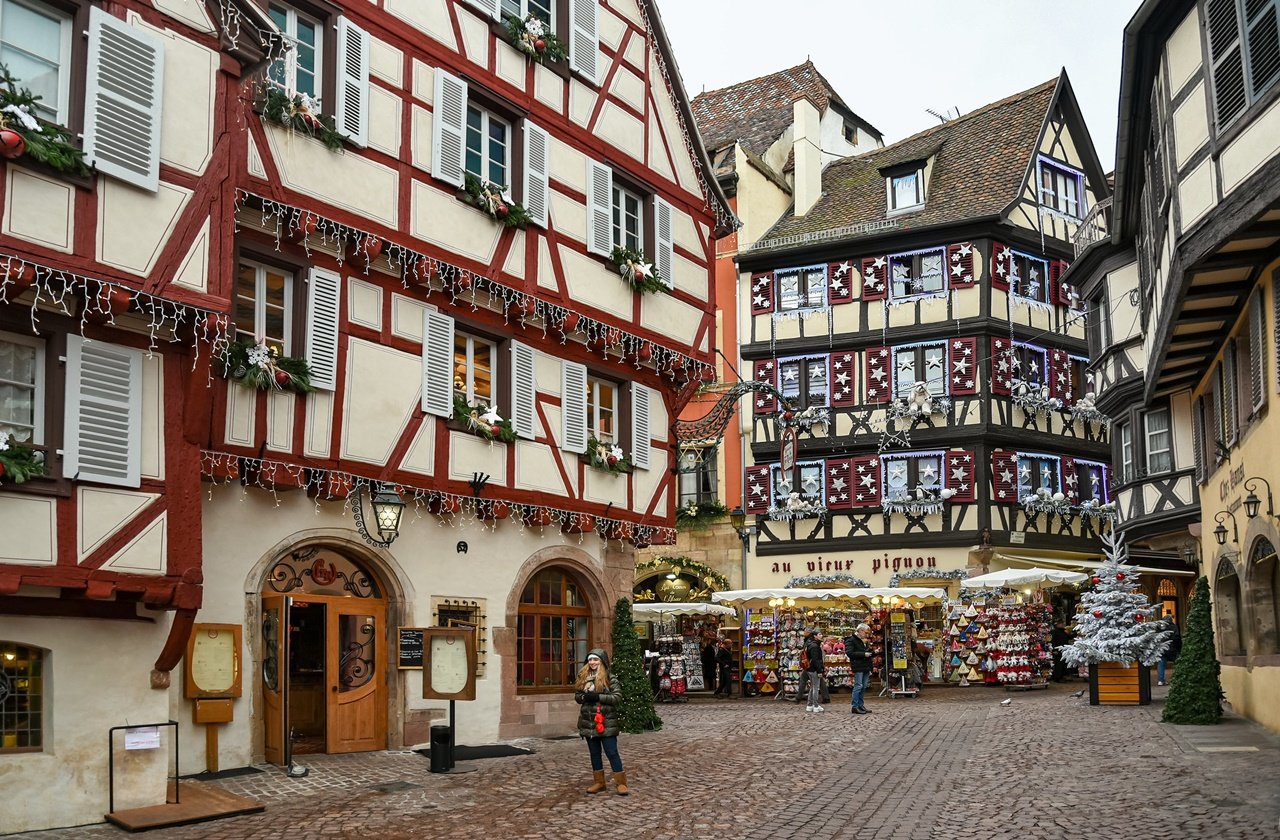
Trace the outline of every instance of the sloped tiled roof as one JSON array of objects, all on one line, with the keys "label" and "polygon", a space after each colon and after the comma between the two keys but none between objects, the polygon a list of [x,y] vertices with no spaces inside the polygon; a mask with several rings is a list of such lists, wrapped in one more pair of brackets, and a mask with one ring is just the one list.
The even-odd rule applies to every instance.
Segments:
[{"label": "sloped tiled roof", "polygon": [[790,209],[761,241],[767,248],[767,240],[828,230],[887,219],[885,179],[880,170],[936,155],[930,176],[926,204],[921,210],[892,217],[899,229],[919,228],[999,214],[1017,197],[1058,83],[1056,79],[986,106],[884,148],[833,162],[823,172],[823,196],[805,216],[797,218]]},{"label": "sloped tiled roof", "polygon": [[832,102],[853,113],[810,61],[806,60],[804,64],[717,90],[702,93],[694,97],[691,104],[697,126],[708,150],[718,150],[738,142],[760,157],[793,122],[793,103],[799,96],[807,96],[823,114]]}]

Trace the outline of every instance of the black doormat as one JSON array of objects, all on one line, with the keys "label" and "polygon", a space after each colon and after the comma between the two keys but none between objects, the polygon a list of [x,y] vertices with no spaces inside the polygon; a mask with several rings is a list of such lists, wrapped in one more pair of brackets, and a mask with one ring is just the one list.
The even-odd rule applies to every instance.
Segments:
[{"label": "black doormat", "polygon": [[181,779],[190,779],[204,781],[231,778],[247,775],[262,773],[263,770],[250,766],[233,768],[216,772],[205,772],[182,776]]},{"label": "black doormat", "polygon": [[[470,746],[461,745],[455,746],[453,751],[455,761],[464,761],[480,759],[518,756],[532,754],[532,750],[501,744],[491,744],[493,745]],[[414,751],[424,756],[430,756],[430,749],[422,749]]]}]

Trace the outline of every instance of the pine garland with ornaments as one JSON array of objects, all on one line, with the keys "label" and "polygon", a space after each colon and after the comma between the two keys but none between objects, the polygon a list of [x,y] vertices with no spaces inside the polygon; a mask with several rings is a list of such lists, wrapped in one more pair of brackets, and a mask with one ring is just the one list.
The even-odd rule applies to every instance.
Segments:
[{"label": "pine garland with ornaments", "polygon": [[305,360],[283,356],[275,345],[270,345],[260,338],[242,338],[229,343],[224,361],[224,377],[250,389],[265,390],[284,390],[304,394],[312,390],[310,368]]},{"label": "pine garland with ornaments", "polygon": [[656,267],[645,260],[643,255],[633,250],[615,246],[611,253],[611,259],[623,280],[635,291],[643,293],[662,293],[668,291],[668,287],[661,277]]},{"label": "pine garland with ornaments", "polygon": [[532,219],[527,210],[518,203],[508,199],[504,194],[504,187],[478,178],[468,172],[465,176],[464,189],[471,204],[505,227],[525,228]]},{"label": "pine garland with ornaments", "polygon": [[58,171],[86,178],[92,173],[84,158],[84,154],[76,145],[72,135],[55,125],[40,121],[36,115],[40,97],[26,88],[20,88],[6,66],[0,63],[0,158],[15,159],[26,154]]},{"label": "pine garland with ornaments", "polygon": [[509,17],[506,21],[507,32],[512,45],[532,59],[539,62],[547,60],[558,61],[565,60],[568,56],[568,46],[553,33],[545,22],[532,13],[522,19],[518,17]]},{"label": "pine garland with ornaments", "polygon": [[601,441],[593,437],[589,437],[587,449],[587,454],[591,466],[605,471],[617,473],[627,473],[631,471],[632,466],[620,447],[615,444]]},{"label": "pine garland with ornaments", "polygon": [[1173,634],[1161,622],[1155,621],[1157,608],[1150,605],[1148,596],[1138,591],[1138,572],[1127,564],[1127,549],[1112,532],[1100,534],[1107,558],[1091,579],[1093,588],[1081,596],[1083,611],[1076,616],[1075,641],[1062,648],[1062,658],[1071,667],[1102,662],[1155,664],[1168,647]]},{"label": "pine garland with ornaments", "polygon": [[0,436],[0,482],[20,484],[31,478],[45,475],[43,454],[25,445],[13,436]]},{"label": "pine garland with ornaments", "polygon": [[477,435],[491,441],[498,440],[507,443],[514,442],[517,437],[509,419],[502,418],[494,407],[478,404],[474,406],[468,403],[464,395],[454,392],[453,420],[464,425]]}]

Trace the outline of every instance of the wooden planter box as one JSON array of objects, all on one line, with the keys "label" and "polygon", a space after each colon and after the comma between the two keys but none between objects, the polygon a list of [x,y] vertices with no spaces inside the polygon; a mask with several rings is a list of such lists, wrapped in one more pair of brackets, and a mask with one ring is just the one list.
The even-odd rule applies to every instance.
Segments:
[{"label": "wooden planter box", "polygon": [[1109,662],[1091,664],[1089,689],[1091,705],[1149,705],[1151,700],[1151,691],[1150,668],[1135,662],[1126,664]]}]

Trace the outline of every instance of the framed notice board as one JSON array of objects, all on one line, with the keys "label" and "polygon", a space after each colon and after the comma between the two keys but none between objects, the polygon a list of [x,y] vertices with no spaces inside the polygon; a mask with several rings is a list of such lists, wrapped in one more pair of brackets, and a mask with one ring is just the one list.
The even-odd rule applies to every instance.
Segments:
[{"label": "framed notice board", "polygon": [[475,631],[467,627],[423,628],[425,651],[423,674],[423,699],[475,700],[475,674],[476,656]]},{"label": "framed notice board", "polygon": [[424,628],[406,627],[399,627],[397,634],[397,668],[402,669],[423,669],[425,663]]},{"label": "framed notice board", "polygon": [[185,659],[185,677],[184,690],[186,698],[227,698],[238,697],[242,695],[241,661],[242,629],[240,625],[198,623],[193,625],[188,641]]}]

